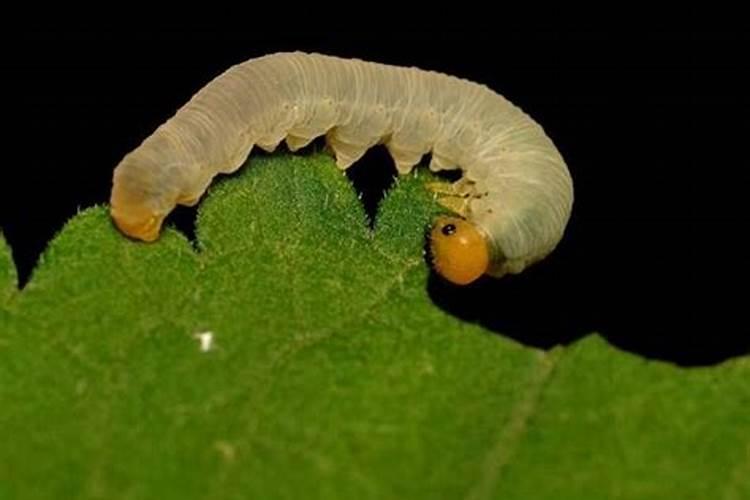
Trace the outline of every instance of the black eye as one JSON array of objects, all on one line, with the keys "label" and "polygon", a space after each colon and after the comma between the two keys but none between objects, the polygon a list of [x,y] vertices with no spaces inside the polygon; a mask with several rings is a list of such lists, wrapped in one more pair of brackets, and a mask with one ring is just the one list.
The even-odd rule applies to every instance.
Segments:
[{"label": "black eye", "polygon": [[456,231],[456,226],[453,224],[446,224],[446,225],[442,227],[442,233],[447,236],[453,235]]}]

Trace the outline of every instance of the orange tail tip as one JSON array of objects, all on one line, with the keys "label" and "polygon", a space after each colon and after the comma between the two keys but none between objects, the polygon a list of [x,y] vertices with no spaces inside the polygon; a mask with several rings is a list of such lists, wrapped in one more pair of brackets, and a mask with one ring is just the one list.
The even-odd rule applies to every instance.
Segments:
[{"label": "orange tail tip", "polygon": [[148,242],[154,241],[158,238],[163,220],[164,216],[152,215],[138,217],[126,214],[112,207],[110,211],[112,217],[117,227],[126,235],[132,238]]}]

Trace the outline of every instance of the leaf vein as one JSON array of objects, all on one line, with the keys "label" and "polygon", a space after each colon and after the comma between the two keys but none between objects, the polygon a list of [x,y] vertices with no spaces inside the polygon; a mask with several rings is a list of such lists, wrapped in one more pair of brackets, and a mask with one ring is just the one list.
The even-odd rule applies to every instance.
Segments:
[{"label": "leaf vein", "polygon": [[564,348],[560,347],[548,352],[540,352],[538,360],[527,383],[528,389],[527,395],[519,400],[511,412],[506,424],[502,429],[494,445],[490,447],[483,463],[480,477],[465,498],[471,500],[490,498],[498,483],[505,469],[512,459],[528,429],[528,425],[539,406],[543,390],[550,382],[555,369],[564,352]]}]

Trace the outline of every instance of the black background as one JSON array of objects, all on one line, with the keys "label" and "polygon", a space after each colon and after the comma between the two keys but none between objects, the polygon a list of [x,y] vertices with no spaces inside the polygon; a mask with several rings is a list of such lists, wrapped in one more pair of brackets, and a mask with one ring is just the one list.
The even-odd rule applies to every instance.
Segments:
[{"label": "black background", "polygon": [[[6,63],[5,158],[0,179],[0,226],[13,251],[23,286],[47,242],[79,208],[107,202],[114,165],[205,84],[233,64],[271,52],[286,50],[313,51],[441,71],[484,83],[513,101],[541,123],[567,160],[577,190],[573,216],[563,241],[551,257],[520,275],[497,281],[485,279],[470,287],[456,288],[432,278],[429,292],[436,303],[452,313],[533,346],[548,347],[569,342],[597,330],[613,345],[649,358],[664,359],[684,365],[709,365],[750,350],[750,341],[745,320],[747,255],[742,235],[750,227],[746,207],[748,154],[743,154],[747,63],[741,35],[719,33],[628,30],[624,32],[488,31],[318,32],[266,35],[255,30],[245,33],[210,30],[165,30],[149,33],[32,31],[15,35]],[[395,172],[383,148],[374,148],[349,174],[371,212]],[[193,211],[181,208],[168,220],[190,234]]]}]

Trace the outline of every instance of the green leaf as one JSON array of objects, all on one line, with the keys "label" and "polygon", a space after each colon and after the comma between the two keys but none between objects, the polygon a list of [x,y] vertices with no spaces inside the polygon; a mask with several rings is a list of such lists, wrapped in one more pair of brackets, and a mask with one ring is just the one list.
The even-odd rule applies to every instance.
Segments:
[{"label": "green leaf", "polygon": [[[198,250],[175,230],[167,230],[157,245],[129,242],[112,227],[105,207],[90,208],[73,219],[48,247],[27,287],[18,294],[8,248],[0,244],[0,499],[67,498],[258,499],[293,498],[437,498],[570,499],[629,498],[750,499],[750,358],[740,358],[711,368],[685,369],[623,353],[593,334],[571,346],[546,352],[529,348],[447,314],[430,301],[426,289],[429,270],[422,253],[425,228],[438,209],[422,187],[426,174],[404,177],[382,203],[374,233],[350,184],[327,156],[277,156],[253,158],[251,167],[216,184],[202,206],[197,224]],[[212,348],[203,353],[197,334],[212,332]]]},{"label": "green leaf", "polygon": [[5,305],[15,293],[17,279],[15,274],[15,270],[11,256],[10,251],[5,242],[1,232],[0,235],[0,305]]}]

